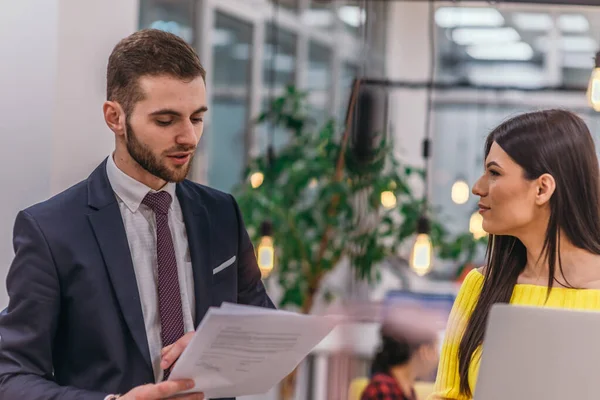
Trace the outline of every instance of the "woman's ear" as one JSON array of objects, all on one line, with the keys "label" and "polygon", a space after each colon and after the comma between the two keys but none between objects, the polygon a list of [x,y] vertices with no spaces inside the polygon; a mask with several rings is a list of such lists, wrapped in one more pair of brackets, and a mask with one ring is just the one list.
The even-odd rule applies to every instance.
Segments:
[{"label": "woman's ear", "polygon": [[556,189],[556,184],[555,180],[553,176],[547,173],[540,176],[536,181],[536,204],[540,206],[545,204],[549,202],[552,196]]}]

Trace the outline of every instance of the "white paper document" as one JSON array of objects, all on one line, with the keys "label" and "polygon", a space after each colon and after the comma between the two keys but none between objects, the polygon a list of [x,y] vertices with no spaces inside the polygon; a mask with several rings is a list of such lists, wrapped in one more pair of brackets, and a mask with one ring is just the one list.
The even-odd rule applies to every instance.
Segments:
[{"label": "white paper document", "polygon": [[282,311],[226,303],[219,308],[210,308],[188,346],[176,363],[168,380],[187,379],[194,379],[195,387],[191,392],[204,392],[206,398],[215,398],[262,394],[267,392],[289,374],[332,330],[340,321],[339,317],[306,315]]}]

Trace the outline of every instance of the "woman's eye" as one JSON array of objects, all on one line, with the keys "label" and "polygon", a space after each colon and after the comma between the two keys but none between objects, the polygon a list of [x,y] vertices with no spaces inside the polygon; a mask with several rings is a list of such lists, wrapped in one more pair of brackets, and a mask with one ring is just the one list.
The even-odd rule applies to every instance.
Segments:
[{"label": "woman's eye", "polygon": [[490,175],[494,176],[498,176],[500,175],[497,171],[491,170],[489,171]]}]

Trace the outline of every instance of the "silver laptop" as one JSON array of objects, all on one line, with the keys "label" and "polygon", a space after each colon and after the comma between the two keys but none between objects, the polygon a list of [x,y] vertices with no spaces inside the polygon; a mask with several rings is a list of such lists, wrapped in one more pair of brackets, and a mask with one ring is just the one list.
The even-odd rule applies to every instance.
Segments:
[{"label": "silver laptop", "polygon": [[485,338],[480,369],[473,400],[600,400],[600,312],[528,307],[500,304],[492,307]]}]

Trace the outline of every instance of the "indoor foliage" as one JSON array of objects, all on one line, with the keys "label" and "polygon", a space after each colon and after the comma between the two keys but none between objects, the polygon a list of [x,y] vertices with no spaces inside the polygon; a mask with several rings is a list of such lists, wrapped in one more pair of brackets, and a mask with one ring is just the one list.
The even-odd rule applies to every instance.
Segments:
[{"label": "indoor foliage", "polygon": [[[295,308],[304,313],[310,312],[322,279],[343,257],[347,257],[358,278],[373,281],[379,277],[374,267],[389,256],[397,255],[413,237],[425,200],[414,195],[408,182],[412,175],[423,177],[423,171],[401,163],[394,153],[392,142],[381,138],[367,157],[349,143],[345,150],[341,134],[334,121],[328,121],[318,130],[311,121],[305,94],[289,86],[284,95],[274,100],[270,108],[259,117],[258,123],[272,124],[289,132],[289,141],[274,152],[267,152],[249,161],[246,178],[234,191],[253,242],[257,244],[260,238],[260,226],[265,221],[271,221],[277,257],[274,278],[278,280],[284,292],[279,307]],[[477,241],[467,232],[453,238],[430,210],[431,237],[438,257],[461,264],[472,260],[479,244],[485,243],[485,239]],[[381,195],[385,191],[391,191],[398,201],[395,207],[387,209],[382,206]],[[264,182],[257,189],[251,186],[249,177],[256,172],[264,174]]]}]

